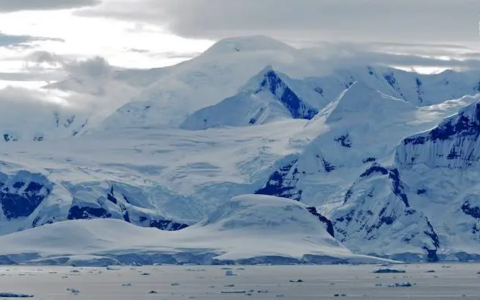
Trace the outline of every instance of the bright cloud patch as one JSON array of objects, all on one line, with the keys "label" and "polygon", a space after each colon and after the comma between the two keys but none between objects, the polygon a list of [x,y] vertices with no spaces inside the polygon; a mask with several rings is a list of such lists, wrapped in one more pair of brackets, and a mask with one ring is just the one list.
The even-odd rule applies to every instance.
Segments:
[{"label": "bright cloud patch", "polygon": [[25,10],[49,10],[64,9],[84,7],[88,6],[92,6],[100,3],[100,0],[23,0],[19,1],[11,0],[0,0],[0,12],[11,12]]}]

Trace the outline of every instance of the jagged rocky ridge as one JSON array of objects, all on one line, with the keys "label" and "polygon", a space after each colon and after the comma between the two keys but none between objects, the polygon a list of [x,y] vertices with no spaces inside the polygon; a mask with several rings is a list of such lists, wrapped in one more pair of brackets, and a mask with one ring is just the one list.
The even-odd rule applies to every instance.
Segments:
[{"label": "jagged rocky ridge", "polygon": [[165,219],[153,209],[141,206],[142,201],[134,199],[142,194],[131,194],[120,184],[115,188],[116,184],[112,183],[110,189],[105,190],[103,186],[64,186],[51,182],[46,176],[26,171],[21,171],[11,175],[0,173],[0,234],[6,234],[14,231],[27,229],[66,220],[77,220],[106,218],[119,219],[143,227],[153,227],[161,230],[174,231],[189,227],[183,223]]}]

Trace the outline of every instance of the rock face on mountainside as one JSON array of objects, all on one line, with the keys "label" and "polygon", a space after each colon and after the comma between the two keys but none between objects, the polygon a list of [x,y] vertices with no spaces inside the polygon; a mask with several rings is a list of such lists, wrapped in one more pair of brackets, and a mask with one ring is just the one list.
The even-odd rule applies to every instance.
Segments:
[{"label": "rock face on mountainside", "polygon": [[372,253],[401,260],[419,260],[438,261],[437,252],[440,246],[439,238],[428,218],[411,206],[406,189],[397,169],[389,169],[378,164],[374,164],[365,171],[346,193],[344,201],[340,208],[334,212],[332,218],[338,238],[350,248],[362,253]]},{"label": "rock face on mountainside", "polygon": [[72,186],[67,184],[66,187],[50,181],[46,176],[26,171],[20,171],[12,176],[0,172],[0,235],[16,231],[40,226],[66,220],[76,220],[106,218],[118,219],[144,227],[152,227],[167,231],[183,229],[189,225],[164,219],[151,207],[146,206],[139,197],[142,191],[129,191],[124,187],[116,188],[113,184],[108,190],[103,184],[88,186]]},{"label": "rock face on mountainside", "polygon": [[417,164],[424,164],[432,168],[439,167],[465,169],[476,166],[480,158],[480,105],[478,102],[470,105],[463,109],[457,114],[445,120],[438,126],[427,132],[412,136],[403,140],[401,146],[397,148],[396,162],[403,167],[407,168]]}]

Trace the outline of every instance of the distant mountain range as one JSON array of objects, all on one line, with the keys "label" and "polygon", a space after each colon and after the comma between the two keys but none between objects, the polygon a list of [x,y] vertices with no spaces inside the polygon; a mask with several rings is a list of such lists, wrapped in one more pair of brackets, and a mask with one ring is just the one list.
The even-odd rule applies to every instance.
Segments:
[{"label": "distant mountain range", "polygon": [[[223,263],[380,262],[372,256],[403,261],[480,260],[480,174],[477,167],[480,156],[480,71],[457,72],[449,71],[432,75],[419,74],[382,66],[368,66],[323,72],[321,62],[286,44],[266,37],[256,36],[221,40],[199,57],[175,66],[148,70],[119,70],[103,81],[69,77],[44,89],[100,96],[112,90],[133,92],[133,98],[106,111],[89,113],[49,106],[38,112],[9,106],[1,112],[0,129],[4,141],[0,154],[0,242],[10,245],[0,250],[0,263],[17,263],[130,263],[135,259],[142,263],[169,262]],[[113,233],[131,241],[108,246],[102,240]],[[77,233],[86,247],[63,247]],[[102,226],[102,231],[92,232],[94,226]],[[90,251],[96,244],[100,250]]]}]

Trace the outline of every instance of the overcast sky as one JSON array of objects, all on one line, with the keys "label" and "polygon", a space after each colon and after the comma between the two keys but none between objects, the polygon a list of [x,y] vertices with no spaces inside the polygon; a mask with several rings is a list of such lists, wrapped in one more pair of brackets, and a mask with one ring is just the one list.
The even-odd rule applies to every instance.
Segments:
[{"label": "overcast sky", "polygon": [[[350,51],[356,59],[379,62],[401,62],[405,64],[448,65],[446,58],[456,58],[453,64],[478,66],[480,47],[480,1],[476,0],[14,0],[0,0],[0,82],[10,79],[16,81],[20,79],[30,81],[36,75],[40,81],[52,80],[65,75],[61,71],[70,70],[67,66],[77,59],[100,56],[108,63],[116,66],[145,68],[171,65],[195,56],[209,47],[217,40],[226,37],[263,34],[279,39],[299,47],[319,47],[324,55],[334,55],[340,51]],[[395,54],[405,54],[398,58]]]},{"label": "overcast sky", "polygon": [[145,0],[112,0],[79,13],[85,16],[102,16],[140,22],[146,22],[169,28],[172,33],[187,37],[215,39],[234,35],[265,34],[280,38],[313,40],[317,39],[359,41],[407,42],[459,42],[476,43],[479,39],[478,26],[480,10],[480,1],[476,0],[325,0]]}]

